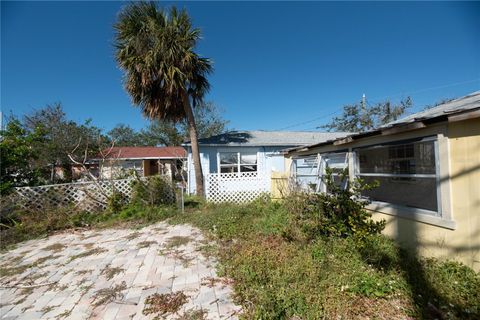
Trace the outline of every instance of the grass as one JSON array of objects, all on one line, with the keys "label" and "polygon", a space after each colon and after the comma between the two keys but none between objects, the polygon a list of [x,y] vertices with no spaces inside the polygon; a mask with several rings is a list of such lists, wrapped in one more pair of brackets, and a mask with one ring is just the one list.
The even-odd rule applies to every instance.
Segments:
[{"label": "grass", "polygon": [[202,309],[196,309],[192,310],[188,310],[186,311],[177,318],[175,319],[180,320],[203,320],[207,319],[208,312]]},{"label": "grass", "polygon": [[155,315],[158,317],[170,314],[176,313],[187,301],[187,297],[182,291],[178,291],[167,294],[160,294],[156,293],[150,296],[145,299],[145,306],[143,310],[143,315]]},{"label": "grass", "polygon": [[95,292],[93,305],[96,307],[102,305],[107,304],[119,298],[123,298],[123,294],[122,291],[123,291],[127,288],[126,286],[126,282],[123,281],[122,283],[113,286],[108,288],[101,289]]},{"label": "grass", "polygon": [[108,251],[102,248],[94,248],[89,250],[88,250],[78,254],[71,256],[69,260],[70,262],[79,258],[82,258],[93,255],[97,255],[101,253]]},{"label": "grass", "polygon": [[137,232],[133,232],[126,236],[124,238],[130,241],[135,239],[141,236],[141,233]]},{"label": "grass", "polygon": [[59,306],[45,306],[45,307],[41,309],[42,314],[44,315],[53,310],[57,307]]},{"label": "grass", "polygon": [[[0,266],[0,278],[13,276],[23,274],[27,270],[32,268],[41,266],[41,265],[50,260],[57,258],[61,256],[55,255],[50,255],[38,259],[31,263],[20,265],[17,264],[21,259],[14,258],[7,264]],[[23,255],[21,255],[21,256],[23,260]],[[31,278],[34,280],[35,280],[35,278]]]},{"label": "grass", "polygon": [[8,267],[10,266],[2,267],[0,269],[0,278],[7,277],[16,276],[14,275],[19,275],[25,272],[25,271],[33,266],[32,264],[28,264],[24,265],[20,265],[15,267]]},{"label": "grass", "polygon": [[190,223],[200,228],[218,244],[219,275],[233,279],[236,301],[244,306],[243,319],[342,319],[363,318],[400,319],[411,318],[478,319],[480,315],[480,275],[460,263],[430,259],[422,259],[400,248],[392,241],[381,235],[368,237],[360,243],[352,237],[318,237],[311,241],[294,240],[288,234],[291,230],[288,210],[281,204],[266,201],[241,206],[235,205],[200,205],[172,218],[170,223]]},{"label": "grass", "polygon": [[[213,205],[198,201],[190,201],[184,214],[167,207],[142,207],[134,204],[117,213],[106,212],[95,216],[83,213],[62,213],[55,215],[49,211],[43,215],[27,214],[20,224],[1,231],[3,249],[13,243],[59,230],[81,226],[86,226],[102,228],[117,225],[136,227],[168,219],[172,224],[189,223],[201,229],[207,237],[208,242],[198,248],[207,255],[215,256],[219,262],[218,275],[234,286],[236,302],[243,305],[243,319],[333,319],[340,318],[403,319],[408,318],[431,319],[480,319],[480,275],[458,262],[423,259],[398,247],[393,241],[378,235],[370,236],[359,242],[353,237],[320,236],[306,240],[291,234],[301,233],[300,227],[291,223],[292,214],[283,202],[258,201],[248,205]],[[150,296],[144,312],[160,315],[175,309],[184,300],[179,296]],[[178,259],[188,261],[178,249],[192,241],[188,236],[171,237],[165,248]],[[96,293],[95,303],[105,303],[116,299],[124,289],[119,285]],[[0,276],[9,276],[23,273],[32,264],[0,268]],[[99,248],[92,248],[70,258],[71,260],[104,252]],[[139,234],[133,233],[125,239],[132,240],[137,238]],[[56,252],[62,249],[58,246],[47,249]],[[91,286],[83,286],[81,290],[89,290]],[[217,280],[205,279],[213,284]],[[201,319],[200,312],[196,318]]]},{"label": "grass", "polygon": [[[10,214],[8,221],[15,221],[15,223],[8,224],[2,223],[0,229],[0,250],[7,250],[13,247],[17,243],[28,240],[43,237],[58,231],[76,228],[107,228],[119,226],[133,228],[157,222],[162,221],[176,214],[177,209],[170,206],[147,206],[136,204],[128,205],[117,213],[110,210],[98,213],[79,212],[72,208],[52,208],[39,211],[18,211]],[[58,252],[62,250],[61,245],[53,245],[44,249]],[[84,238],[96,237],[95,233]]]},{"label": "grass", "polygon": [[138,243],[137,244],[137,248],[141,249],[142,248],[146,248],[152,246],[150,245],[154,245],[158,243],[155,241],[142,241]]},{"label": "grass", "polygon": [[56,319],[60,319],[67,318],[71,315],[72,311],[72,309],[68,310],[65,310],[60,314],[56,317]]},{"label": "grass", "polygon": [[177,248],[183,246],[187,244],[193,240],[191,237],[185,236],[173,236],[169,238],[168,237],[165,247],[167,249]]},{"label": "grass", "polygon": [[52,251],[56,253],[57,253],[63,250],[66,246],[62,244],[58,243],[57,243],[50,245],[42,249],[48,251]]},{"label": "grass", "polygon": [[101,271],[101,275],[103,275],[105,276],[107,280],[111,280],[113,278],[118,274],[122,273],[126,270],[125,269],[118,267],[112,267],[109,265],[108,265]]},{"label": "grass", "polygon": [[95,270],[89,269],[83,269],[85,270],[80,270],[75,272],[75,275],[84,275],[88,273],[91,273]]}]

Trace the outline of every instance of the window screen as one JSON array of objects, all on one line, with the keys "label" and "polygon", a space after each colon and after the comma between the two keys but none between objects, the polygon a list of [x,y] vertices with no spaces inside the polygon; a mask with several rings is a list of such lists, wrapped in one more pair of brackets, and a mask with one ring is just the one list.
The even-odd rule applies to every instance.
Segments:
[{"label": "window screen", "polygon": [[435,156],[435,141],[417,141],[415,142],[402,143],[391,145],[380,145],[356,150],[359,165],[356,173],[368,182],[372,182],[376,180],[380,183],[379,187],[369,191],[364,191],[363,194],[372,200],[381,201],[416,208],[424,209],[436,212],[438,211],[437,198],[437,184]]}]

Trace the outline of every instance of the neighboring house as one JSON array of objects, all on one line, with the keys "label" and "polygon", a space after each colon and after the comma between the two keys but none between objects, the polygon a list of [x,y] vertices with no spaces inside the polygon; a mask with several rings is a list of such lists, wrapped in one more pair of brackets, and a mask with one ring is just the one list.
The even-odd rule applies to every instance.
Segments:
[{"label": "neighboring house", "polygon": [[[224,196],[223,200],[227,201],[234,200],[233,195],[243,193],[245,198],[242,200],[247,200],[261,192],[270,192],[269,185],[272,172],[285,172],[285,166],[284,149],[310,144],[319,141],[327,141],[337,138],[346,136],[346,133],[298,132],[276,131],[232,131],[226,133],[199,140],[200,155],[202,168],[205,179],[206,194],[208,199],[222,200],[218,198],[213,198],[214,194]],[[187,173],[188,177],[189,193],[195,194],[195,176],[190,143],[185,143],[188,154],[188,164]],[[225,195],[228,192],[230,196]]]},{"label": "neighboring house", "polygon": [[292,173],[298,183],[320,192],[325,190],[321,177],[325,172],[325,168],[348,169],[350,178],[360,177],[369,182],[376,180],[380,182],[380,187],[363,194],[373,202],[368,208],[376,212],[374,219],[386,219],[387,223],[384,233],[413,248],[423,255],[442,257],[455,257],[476,270],[480,270],[480,90],[466,96],[411,115],[383,126],[377,130],[355,134],[329,142],[322,142],[288,151],[288,155],[293,160]]},{"label": "neighboring house", "polygon": [[98,171],[100,176],[104,178],[119,177],[128,174],[134,169],[140,177],[150,176],[160,174],[169,176],[173,179],[181,180],[182,173],[186,159],[186,150],[182,147],[116,147],[105,150],[102,156],[99,156],[91,161],[98,164]]}]

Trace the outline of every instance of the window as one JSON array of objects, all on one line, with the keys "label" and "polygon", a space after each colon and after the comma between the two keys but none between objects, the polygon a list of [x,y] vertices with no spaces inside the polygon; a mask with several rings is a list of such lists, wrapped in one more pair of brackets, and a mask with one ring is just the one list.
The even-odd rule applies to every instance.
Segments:
[{"label": "window", "polygon": [[219,153],[219,157],[220,173],[227,173],[250,172],[257,172],[257,153],[225,152]]},{"label": "window", "polygon": [[346,180],[342,181],[340,174],[344,169],[348,168],[347,153],[344,152],[323,154],[294,159],[293,163],[296,181],[298,185],[309,191],[327,191],[325,185],[322,181],[322,178],[327,168],[332,169],[332,175],[334,182],[341,186],[342,182],[346,185]]},{"label": "window", "polygon": [[[324,162],[324,173],[326,168],[331,169],[333,181],[336,185],[346,189],[347,184],[348,176],[345,176],[345,179],[342,180],[342,176],[341,175],[344,170],[348,168],[348,157],[346,152],[341,152],[339,153],[334,153],[322,155],[322,159]],[[329,190],[324,190],[327,191]]]},{"label": "window", "polygon": [[367,182],[372,182],[376,180],[380,183],[379,187],[369,191],[364,191],[363,194],[373,200],[415,208],[427,210],[435,214],[439,211],[438,202],[438,185],[436,160],[436,140],[427,138],[416,141],[405,141],[398,143],[386,145],[379,145],[355,150],[357,157],[357,164],[356,173]]},{"label": "window", "polygon": [[319,158],[317,154],[313,156],[309,156],[302,158],[297,158],[293,160],[294,169],[293,171],[295,174],[296,183],[303,188],[309,191],[317,191],[318,182],[319,178],[318,169],[319,169],[318,160]]}]

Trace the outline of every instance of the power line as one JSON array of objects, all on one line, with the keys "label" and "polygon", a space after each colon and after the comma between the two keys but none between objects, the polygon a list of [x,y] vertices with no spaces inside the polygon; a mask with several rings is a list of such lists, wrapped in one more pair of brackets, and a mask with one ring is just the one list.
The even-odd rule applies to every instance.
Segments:
[{"label": "power line", "polygon": [[432,87],[420,89],[415,91],[405,92],[389,95],[381,97],[375,97],[371,99],[373,100],[380,100],[388,98],[393,97],[404,95],[410,95],[429,91],[434,90],[450,87],[456,86],[464,84],[476,82],[480,82],[480,78],[476,78],[476,79],[469,80],[455,83],[448,84]]},{"label": "power line", "polygon": [[[380,97],[375,97],[370,100],[378,100],[377,103],[384,99],[385,99],[402,95],[410,95],[439,89],[456,86],[464,84],[471,83],[479,81],[480,83],[480,78],[464,81],[448,84],[432,87],[425,88],[414,91],[399,93],[391,95]],[[284,130],[295,127],[314,122],[321,119],[343,112],[343,108],[341,109],[326,115],[320,116],[310,120],[296,123],[277,129],[278,130]],[[371,105],[370,101],[367,98],[367,105]],[[372,102],[374,104],[377,102]]]},{"label": "power line", "polygon": [[302,125],[314,122],[321,119],[326,118],[338,113],[342,112],[344,110],[337,110],[337,111],[321,116],[315,118],[307,121],[297,123],[284,127],[277,129],[278,130],[283,130]]}]

